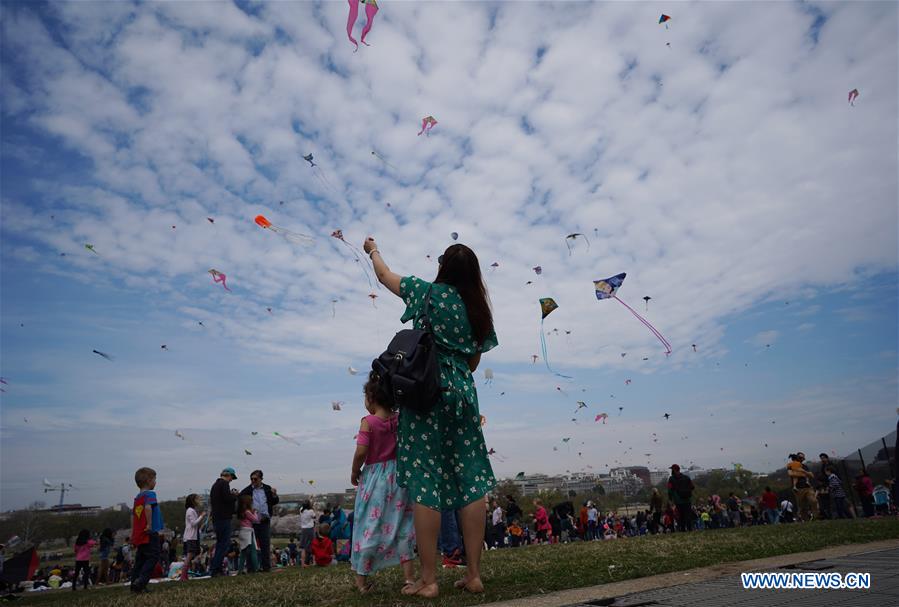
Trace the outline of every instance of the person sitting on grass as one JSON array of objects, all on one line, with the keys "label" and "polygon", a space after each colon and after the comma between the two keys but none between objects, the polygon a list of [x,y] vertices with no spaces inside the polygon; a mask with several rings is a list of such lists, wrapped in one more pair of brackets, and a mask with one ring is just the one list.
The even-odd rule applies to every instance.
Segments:
[{"label": "person sitting on grass", "polygon": [[337,563],[334,560],[334,550],[333,543],[330,538],[331,529],[329,523],[321,523],[318,527],[315,537],[312,542],[310,548],[316,566],[328,566]]}]

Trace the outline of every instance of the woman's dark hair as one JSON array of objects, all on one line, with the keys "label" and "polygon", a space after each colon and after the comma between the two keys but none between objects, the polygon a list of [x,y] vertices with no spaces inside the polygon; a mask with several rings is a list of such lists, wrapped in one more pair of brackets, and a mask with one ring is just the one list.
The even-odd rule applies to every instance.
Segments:
[{"label": "woman's dark hair", "polygon": [[253,504],[253,496],[250,494],[239,495],[238,506],[238,516],[242,518],[247,510],[251,509]]},{"label": "woman's dark hair", "polygon": [[90,531],[87,529],[82,529],[79,533],[76,540],[75,545],[78,546],[86,544],[90,538]]},{"label": "woman's dark hair", "polygon": [[193,493],[187,496],[185,500],[185,510],[193,507],[196,508],[198,504],[199,500],[199,494]]},{"label": "woman's dark hair", "polygon": [[369,374],[368,379],[363,387],[363,392],[367,400],[372,403],[377,404],[388,409],[392,408],[388,404],[390,400],[389,396],[383,386],[381,380],[380,375],[373,370]]},{"label": "woman's dark hair", "polygon": [[311,501],[307,500],[301,504],[300,509],[301,513],[303,511],[312,509]]},{"label": "woman's dark hair", "polygon": [[101,534],[101,538],[104,538],[108,540],[114,541],[114,531],[110,528],[105,528],[102,532]]},{"label": "woman's dark hair", "polygon": [[479,262],[474,252],[466,246],[461,244],[454,244],[447,248],[441,258],[438,274],[433,282],[447,284],[453,286],[457,289],[466,307],[467,313],[473,336],[479,347],[483,345],[485,339],[493,329],[493,320],[488,293],[482,278]]}]

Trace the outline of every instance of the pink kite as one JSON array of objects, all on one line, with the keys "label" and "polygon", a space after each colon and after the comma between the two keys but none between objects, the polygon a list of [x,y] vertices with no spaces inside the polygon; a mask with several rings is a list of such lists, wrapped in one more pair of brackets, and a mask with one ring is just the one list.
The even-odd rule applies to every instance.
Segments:
[{"label": "pink kite", "polygon": [[858,89],[854,89],[848,93],[848,100],[850,104],[850,105],[854,106],[854,102],[856,98],[860,95]]},{"label": "pink kite", "polygon": [[227,287],[226,280],[226,275],[214,269],[210,269],[208,272],[213,276],[214,283],[221,283],[224,289],[228,291],[232,291]]},{"label": "pink kite", "polygon": [[437,120],[432,116],[430,115],[422,119],[422,126],[421,130],[418,134],[419,136],[423,133],[429,135],[430,130],[436,125],[438,124]]},{"label": "pink kite", "polygon": [[366,4],[365,12],[367,21],[362,31],[361,42],[367,46],[371,46],[365,40],[366,36],[371,30],[375,16],[379,9],[376,0],[348,0],[349,7],[349,11],[347,23],[347,32],[348,38],[356,47],[355,53],[358,49],[358,43],[351,33],[358,17],[359,3]]},{"label": "pink kite", "polygon": [[606,413],[601,413],[597,415],[596,416],[594,421],[598,423],[601,419],[604,425],[605,425],[608,414]]}]

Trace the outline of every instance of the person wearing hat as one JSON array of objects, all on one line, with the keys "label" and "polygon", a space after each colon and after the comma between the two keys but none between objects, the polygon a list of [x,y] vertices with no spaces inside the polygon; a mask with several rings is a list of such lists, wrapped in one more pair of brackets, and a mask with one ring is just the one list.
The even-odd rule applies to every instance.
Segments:
[{"label": "person wearing hat", "polygon": [[692,480],[686,475],[681,473],[679,465],[675,464],[670,467],[672,473],[668,480],[667,484],[669,501],[675,505],[677,510],[678,525],[681,531],[691,531],[693,525],[692,494],[694,487]]},{"label": "person wearing hat", "polygon": [[238,478],[233,467],[226,467],[222,471],[220,476],[212,486],[209,496],[209,503],[216,539],[214,555],[210,567],[211,576],[223,575],[222,564],[230,544],[232,516],[234,516],[238,493],[236,489],[230,489],[230,482]]}]

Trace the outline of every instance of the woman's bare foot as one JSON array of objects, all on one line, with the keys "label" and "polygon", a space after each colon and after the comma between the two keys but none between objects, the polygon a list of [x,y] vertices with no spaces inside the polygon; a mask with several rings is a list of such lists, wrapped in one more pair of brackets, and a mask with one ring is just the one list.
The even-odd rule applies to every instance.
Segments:
[{"label": "woman's bare foot", "polygon": [[421,580],[417,580],[413,582],[407,581],[400,592],[404,595],[413,595],[417,593],[425,584]]},{"label": "woman's bare foot", "polygon": [[454,583],[454,587],[460,590],[464,590],[471,593],[479,594],[484,592],[484,587],[480,578],[476,578],[469,580],[463,577],[462,579],[458,580]]},{"label": "woman's bare foot", "polygon": [[438,584],[435,582],[428,584],[422,584],[421,588],[414,595],[419,596],[426,598],[437,598],[439,595],[439,589]]}]

